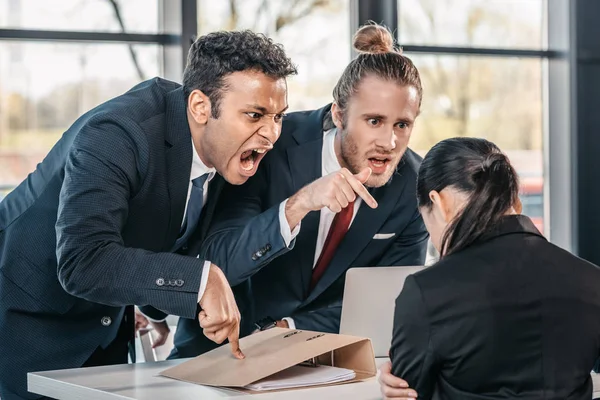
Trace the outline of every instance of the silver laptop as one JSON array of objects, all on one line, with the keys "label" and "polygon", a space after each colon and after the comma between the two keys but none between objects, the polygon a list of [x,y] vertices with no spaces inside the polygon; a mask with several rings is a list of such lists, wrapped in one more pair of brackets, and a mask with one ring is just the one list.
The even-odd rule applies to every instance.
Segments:
[{"label": "silver laptop", "polygon": [[342,307],[342,312],[339,333],[370,338],[374,347],[375,357],[388,357],[392,336],[395,301],[402,289],[406,278],[410,275],[424,269],[424,266],[405,266],[401,267],[384,267],[352,268],[347,272]]}]

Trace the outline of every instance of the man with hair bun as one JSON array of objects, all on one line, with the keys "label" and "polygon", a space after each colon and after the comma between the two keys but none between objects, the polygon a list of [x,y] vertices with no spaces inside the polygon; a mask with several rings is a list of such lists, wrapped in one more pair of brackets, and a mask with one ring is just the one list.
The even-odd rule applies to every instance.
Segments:
[{"label": "man with hair bun", "polygon": [[[292,113],[284,118],[282,134],[276,146],[264,159],[256,175],[241,187],[227,186],[204,247],[206,257],[225,255],[224,259],[215,259],[232,285],[251,285],[254,316],[242,313],[242,321],[251,317],[258,330],[276,326],[338,333],[346,271],[351,267],[424,265],[428,236],[416,203],[416,174],[422,159],[407,147],[421,105],[422,89],[419,74],[412,61],[395,48],[392,34],[383,26],[373,24],[361,27],[354,37],[354,47],[360,53],[346,68],[333,91],[334,103],[317,110]],[[194,321],[181,319],[175,338],[175,356],[188,357],[199,354],[202,335]]]}]

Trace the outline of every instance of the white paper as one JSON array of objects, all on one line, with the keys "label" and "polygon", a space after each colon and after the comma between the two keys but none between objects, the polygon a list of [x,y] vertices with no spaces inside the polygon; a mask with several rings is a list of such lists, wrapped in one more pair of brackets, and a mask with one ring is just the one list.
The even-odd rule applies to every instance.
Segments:
[{"label": "white paper", "polygon": [[304,387],[325,384],[329,384],[342,382],[353,379],[357,376],[354,371],[349,369],[327,366],[305,367],[307,366],[293,366],[261,380],[246,386],[247,389],[258,391],[263,391],[292,388]]}]

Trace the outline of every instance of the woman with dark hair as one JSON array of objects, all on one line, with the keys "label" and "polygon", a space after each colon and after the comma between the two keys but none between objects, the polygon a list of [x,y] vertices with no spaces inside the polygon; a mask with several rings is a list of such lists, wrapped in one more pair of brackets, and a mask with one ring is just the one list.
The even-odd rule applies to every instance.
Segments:
[{"label": "woman with dark hair", "polygon": [[438,263],[408,278],[396,302],[393,337],[390,354],[392,364],[382,367],[381,386],[385,398],[406,398],[406,385],[415,390],[419,399],[592,399],[591,370],[600,350],[600,268],[577,257],[548,242],[526,216],[520,215],[521,207],[518,195],[518,177],[506,156],[492,143],[484,139],[455,138],[440,142],[427,154],[420,167],[417,183],[418,204],[433,243],[442,255]]}]

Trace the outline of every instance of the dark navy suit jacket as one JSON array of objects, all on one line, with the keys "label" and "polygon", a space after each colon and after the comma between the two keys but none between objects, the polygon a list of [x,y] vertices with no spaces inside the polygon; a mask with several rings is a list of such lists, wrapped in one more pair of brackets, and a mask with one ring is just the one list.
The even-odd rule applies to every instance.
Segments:
[{"label": "dark navy suit jacket", "polygon": [[[416,175],[421,159],[413,151],[407,151],[388,185],[370,190],[380,206],[373,210],[363,203],[328,268],[314,289],[310,292],[309,287],[313,267],[320,215],[319,211],[309,213],[302,221],[299,234],[287,249],[280,232],[279,213],[280,203],[304,187],[322,176],[323,131],[327,124],[330,106],[315,111],[292,113],[284,121],[281,138],[263,160],[256,175],[242,186],[226,185],[224,189],[206,240],[203,243],[203,256],[220,266],[233,286],[251,281],[255,319],[293,317],[298,329],[338,332],[346,270],[352,267],[424,265],[428,235],[416,204]],[[206,342],[196,322],[181,319],[175,337],[176,355],[188,357],[202,352],[200,343]],[[394,235],[386,239],[374,239],[377,233]]]},{"label": "dark navy suit jacket", "polygon": [[403,378],[419,395],[419,399],[468,400],[520,399],[525,400],[586,400],[591,398],[593,386],[590,371],[600,352],[600,268],[583,260],[548,242],[539,232],[529,218],[521,215],[511,215],[503,218],[494,229],[484,234],[474,243],[466,248],[441,259],[439,263],[409,277],[396,302],[394,330],[390,354],[395,375]]},{"label": "dark navy suit jacket", "polygon": [[[186,102],[180,85],[157,78],[139,84],[128,92],[101,105],[79,118],[63,136],[33,173],[0,203],[0,397],[5,400],[27,397],[26,372],[80,367],[99,346],[105,347],[113,340],[126,312],[124,306],[150,304],[165,312],[190,318],[195,317],[203,260],[169,252],[179,234],[186,201],[192,162],[192,142],[186,114]],[[223,180],[217,176],[211,183],[208,200],[195,240],[206,232]]]}]

